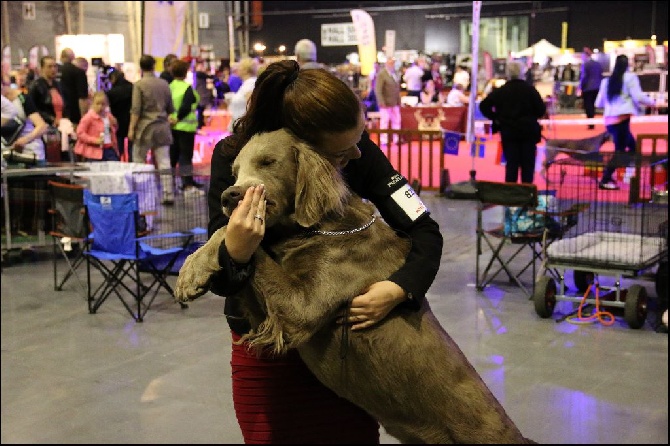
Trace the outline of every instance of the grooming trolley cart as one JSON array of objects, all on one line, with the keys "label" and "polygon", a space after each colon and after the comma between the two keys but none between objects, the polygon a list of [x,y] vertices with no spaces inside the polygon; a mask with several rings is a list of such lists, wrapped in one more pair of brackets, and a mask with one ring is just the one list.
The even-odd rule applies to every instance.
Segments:
[{"label": "grooming trolley cart", "polygon": [[[657,266],[655,280],[659,299],[667,299],[667,246],[668,224],[667,181],[667,156],[631,155],[618,155],[615,178],[620,186],[620,190],[600,190],[599,185],[603,169],[614,154],[602,153],[592,160],[558,159],[547,167],[547,189],[556,190],[555,200],[549,214],[572,220],[563,237],[547,246],[544,258],[547,275],[537,278],[533,298],[536,313],[543,318],[551,318],[558,300],[579,303],[579,317],[585,305],[594,305],[595,309],[591,316],[606,325],[613,324],[615,310],[623,311],[623,317],[631,328],[641,328],[646,321],[648,296],[645,288],[637,283],[626,289],[622,288],[622,279],[648,279],[654,277],[653,270]],[[565,270],[572,270],[577,294],[569,294],[565,281]],[[614,277],[613,285],[606,286],[599,282],[599,276]],[[665,285],[659,284],[660,273],[664,267]],[[614,311],[600,313],[600,307],[610,307]]]}]

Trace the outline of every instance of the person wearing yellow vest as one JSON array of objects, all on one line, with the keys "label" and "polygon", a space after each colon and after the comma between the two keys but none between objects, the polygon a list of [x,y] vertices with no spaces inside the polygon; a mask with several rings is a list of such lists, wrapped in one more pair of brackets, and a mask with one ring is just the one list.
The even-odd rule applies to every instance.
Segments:
[{"label": "person wearing yellow vest", "polygon": [[196,108],[199,102],[199,95],[185,79],[190,65],[182,60],[176,60],[170,65],[174,80],[169,84],[175,111],[169,118],[172,125],[173,143],[170,149],[170,161],[173,169],[179,164],[179,171],[182,181],[181,189],[186,194],[199,192],[203,185],[194,181],[192,162],[196,132],[198,127]]}]

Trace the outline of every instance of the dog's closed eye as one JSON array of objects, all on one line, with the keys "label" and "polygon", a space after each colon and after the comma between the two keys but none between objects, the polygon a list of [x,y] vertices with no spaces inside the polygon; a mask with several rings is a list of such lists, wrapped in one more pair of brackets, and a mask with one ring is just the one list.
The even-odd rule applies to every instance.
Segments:
[{"label": "dog's closed eye", "polygon": [[258,162],[258,165],[264,167],[270,166],[276,163],[277,159],[274,157],[269,156],[265,156],[265,157],[260,158]]}]

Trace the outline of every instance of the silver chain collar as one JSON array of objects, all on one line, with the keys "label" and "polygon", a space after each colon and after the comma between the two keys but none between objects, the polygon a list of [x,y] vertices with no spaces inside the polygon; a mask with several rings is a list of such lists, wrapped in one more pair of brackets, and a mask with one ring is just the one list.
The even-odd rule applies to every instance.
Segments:
[{"label": "silver chain collar", "polygon": [[372,219],[369,222],[362,226],[358,228],[349,230],[337,231],[325,231],[317,230],[309,231],[306,235],[318,235],[335,236],[352,234],[363,231],[368,228],[376,221],[376,217],[372,215]]}]

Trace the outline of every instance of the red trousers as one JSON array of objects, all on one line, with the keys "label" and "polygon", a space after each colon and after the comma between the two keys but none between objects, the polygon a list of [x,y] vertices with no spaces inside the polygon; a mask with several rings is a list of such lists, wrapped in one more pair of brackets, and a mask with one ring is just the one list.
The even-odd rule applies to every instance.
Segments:
[{"label": "red trousers", "polygon": [[[287,356],[279,358],[263,357],[258,358],[246,349],[246,345],[233,344],[231,362],[234,409],[246,444],[294,443],[330,444],[379,444],[379,425],[371,416],[357,406],[338,396],[319,382],[302,361],[296,351],[291,351]],[[241,338],[232,332],[234,343]]]}]

